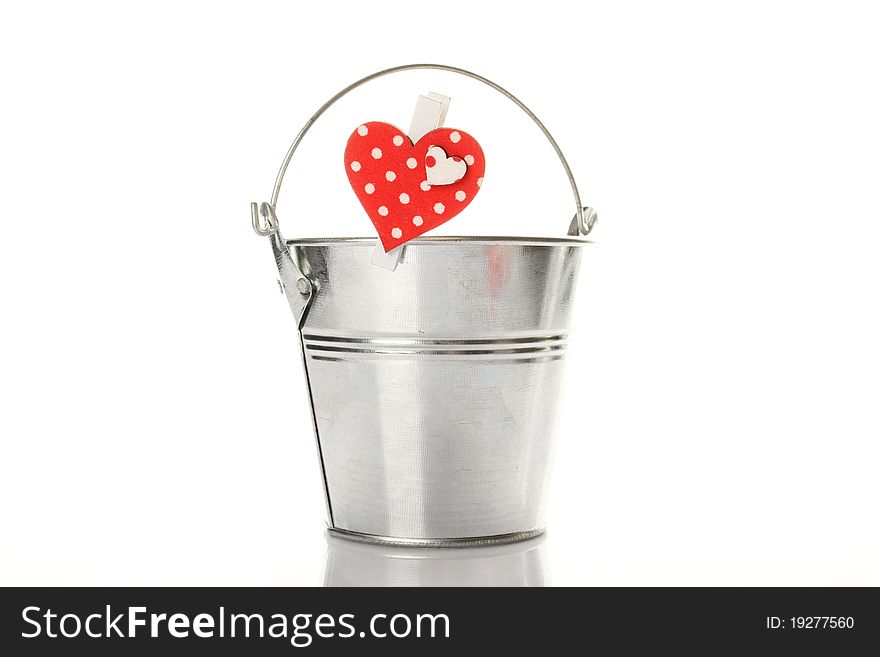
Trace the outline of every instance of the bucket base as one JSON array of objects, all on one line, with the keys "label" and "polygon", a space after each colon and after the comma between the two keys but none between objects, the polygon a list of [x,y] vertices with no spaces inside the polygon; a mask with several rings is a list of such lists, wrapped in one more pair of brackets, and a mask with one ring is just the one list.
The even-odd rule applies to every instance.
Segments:
[{"label": "bucket base", "polygon": [[381,536],[328,527],[327,531],[332,536],[362,543],[403,547],[447,548],[479,547],[505,544],[528,540],[544,533],[545,528],[488,536],[453,538],[409,538]]}]

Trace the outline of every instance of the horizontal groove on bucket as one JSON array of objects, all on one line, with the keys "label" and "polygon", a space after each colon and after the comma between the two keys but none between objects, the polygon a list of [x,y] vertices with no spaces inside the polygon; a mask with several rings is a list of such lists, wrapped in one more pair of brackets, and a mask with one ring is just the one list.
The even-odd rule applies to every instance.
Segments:
[{"label": "horizontal groove on bucket", "polygon": [[[554,356],[547,356],[531,358],[490,358],[492,359],[483,358],[478,360],[493,362],[502,361],[511,363],[522,364],[537,363],[563,360],[564,355],[558,355]],[[310,355],[310,359],[317,361],[338,362],[344,362],[351,359],[343,357],[339,357]],[[389,360],[394,360],[395,356],[391,355],[383,354],[383,356],[390,356]],[[396,357],[404,360],[406,355],[401,355]],[[452,357],[446,357],[450,360],[456,360]]]},{"label": "horizontal groove on bucket", "polygon": [[326,336],[311,333],[303,336],[306,349],[310,357],[316,360],[338,361],[347,359],[351,356],[360,357],[383,356],[421,356],[498,361],[536,362],[561,359],[566,346],[567,333],[513,338],[462,339],[410,338],[381,338]]},{"label": "horizontal groove on bucket", "polygon": [[417,338],[378,338],[331,336],[324,336],[317,334],[304,334],[303,338],[310,341],[354,343],[407,345],[417,344],[434,345],[471,345],[494,344],[513,344],[532,343],[563,340],[567,338],[567,333],[553,335],[528,337],[488,339],[439,339]]},{"label": "horizontal groove on bucket", "polygon": [[307,349],[315,351],[321,351],[347,353],[388,354],[433,355],[491,355],[495,354],[506,355],[556,351],[566,348],[564,344],[535,347],[527,347],[507,349],[459,349],[455,350],[427,349],[413,349],[399,348],[395,349],[377,348],[353,348],[324,345],[308,344]]}]

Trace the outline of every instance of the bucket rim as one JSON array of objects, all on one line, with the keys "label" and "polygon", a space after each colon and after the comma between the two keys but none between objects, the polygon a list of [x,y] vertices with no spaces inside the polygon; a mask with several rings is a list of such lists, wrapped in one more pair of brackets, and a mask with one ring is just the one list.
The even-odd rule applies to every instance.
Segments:
[{"label": "bucket rim", "polygon": [[[505,244],[520,246],[553,246],[557,245],[578,246],[595,244],[590,240],[574,237],[562,237],[558,238],[548,237],[496,236],[439,236],[434,235],[418,237],[407,242],[402,246],[409,247],[440,245],[450,243]],[[341,244],[376,245],[377,237],[312,237],[310,238],[285,238],[287,245],[292,246],[302,245],[315,246]]]}]

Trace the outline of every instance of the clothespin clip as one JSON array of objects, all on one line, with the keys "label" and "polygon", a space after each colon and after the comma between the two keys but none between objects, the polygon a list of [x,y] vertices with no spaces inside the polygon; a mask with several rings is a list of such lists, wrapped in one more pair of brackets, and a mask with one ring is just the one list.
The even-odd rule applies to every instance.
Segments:
[{"label": "clothespin clip", "polygon": [[[422,95],[418,97],[408,133],[409,137],[414,144],[429,132],[442,126],[445,121],[451,99],[444,95],[431,92],[426,95]],[[395,271],[406,246],[405,244],[386,252],[380,240],[379,239],[374,247],[371,259],[372,264],[391,271]]]}]

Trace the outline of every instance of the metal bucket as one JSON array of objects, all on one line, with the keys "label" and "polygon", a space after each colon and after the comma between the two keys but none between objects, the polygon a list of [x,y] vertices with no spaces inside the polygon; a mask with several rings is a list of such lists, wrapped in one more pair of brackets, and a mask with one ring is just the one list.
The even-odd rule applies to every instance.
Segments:
[{"label": "metal bucket", "polygon": [[[404,545],[447,546],[488,544],[529,538],[544,532],[544,503],[554,415],[583,240],[595,221],[595,212],[581,206],[573,176],[555,141],[530,110],[498,85],[467,71],[441,65],[409,65],[381,71],[356,82],[332,98],[307,123],[288,152],[277,179],[271,203],[251,204],[254,230],[270,238],[281,280],[299,329],[325,490],[329,531],[356,540]],[[534,120],[557,152],[572,185],[577,211],[566,238],[424,237],[408,242],[396,272],[370,264],[375,239],[359,238],[285,240],[279,233],[274,209],[286,167],[307,130],[331,104],[356,87],[381,75],[414,68],[447,70],[478,79],[506,95]]]}]

